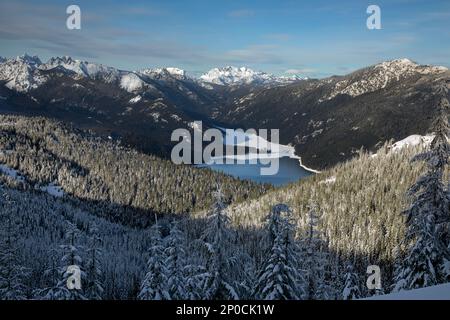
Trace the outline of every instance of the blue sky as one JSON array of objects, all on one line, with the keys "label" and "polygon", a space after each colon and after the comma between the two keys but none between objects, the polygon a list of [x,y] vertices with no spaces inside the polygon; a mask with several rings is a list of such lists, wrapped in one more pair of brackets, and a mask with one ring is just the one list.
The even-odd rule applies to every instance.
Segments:
[{"label": "blue sky", "polygon": [[[406,57],[423,64],[433,64],[450,66],[450,0],[376,0],[304,1],[300,0],[284,1],[215,0],[115,1],[42,1],[0,0],[0,56],[12,57],[24,53],[37,54],[44,60],[52,56],[70,55],[76,58],[103,63],[128,70],[162,66],[177,66],[197,75],[213,67],[231,65],[244,66],[281,75],[297,73],[311,77],[323,77],[334,74],[344,74],[356,69],[385,60]],[[66,26],[66,7],[71,4],[79,5],[82,12],[82,30],[68,30]],[[382,30],[370,30],[366,28],[367,8],[371,3],[381,7]]]}]

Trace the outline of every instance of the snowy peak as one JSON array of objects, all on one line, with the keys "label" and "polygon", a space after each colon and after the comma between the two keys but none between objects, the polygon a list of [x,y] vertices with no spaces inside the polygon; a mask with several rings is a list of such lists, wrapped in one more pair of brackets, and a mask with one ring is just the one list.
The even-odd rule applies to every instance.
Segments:
[{"label": "snowy peak", "polygon": [[84,61],[76,60],[68,56],[62,57],[54,57],[49,60],[46,64],[41,65],[40,69],[45,70],[49,70],[53,69],[57,67],[61,67],[69,71],[74,72],[80,76],[94,78],[101,77],[108,82],[111,82],[119,78],[118,77],[120,72],[117,69],[99,64],[92,63]]},{"label": "snowy peak", "polygon": [[20,92],[26,92],[37,87],[46,81],[46,78],[38,72],[39,70],[37,69],[40,65],[42,63],[38,57],[25,54],[12,59],[5,60],[0,66],[0,80],[6,81],[5,87]]},{"label": "snowy peak", "polygon": [[189,78],[185,70],[173,67],[166,67],[164,68],[146,69],[139,71],[139,73],[147,76],[153,79],[158,80],[167,80],[173,78],[180,80],[184,80],[189,79]]},{"label": "snowy peak", "polygon": [[250,84],[254,83],[258,84],[262,84],[276,81],[276,77],[273,76],[264,72],[257,72],[253,70],[246,67],[238,67],[228,66],[223,68],[215,68],[202,75],[200,79],[206,82],[221,85],[233,85]]},{"label": "snowy peak", "polygon": [[291,75],[289,76],[282,76],[277,78],[278,81],[284,83],[290,83],[303,80],[308,80],[308,77],[304,77],[299,75]]},{"label": "snowy peak", "polygon": [[24,55],[16,57],[15,61],[22,62],[31,66],[37,67],[42,64],[42,63],[39,57],[37,56],[31,56],[25,53]]},{"label": "snowy peak", "polygon": [[255,84],[284,84],[306,79],[297,75],[288,77],[278,77],[264,72],[256,71],[246,67],[240,67],[228,66],[223,68],[215,68],[202,75],[200,79],[205,82],[220,85],[232,85]]},{"label": "snowy peak", "polygon": [[422,65],[420,65],[408,59],[404,58],[388,61],[386,61],[370,67],[359,70],[347,76],[343,77],[343,79],[335,83],[334,88],[326,98],[326,100],[330,100],[340,94],[345,94],[354,97],[367,93],[376,91],[385,88],[392,83],[416,75],[438,74],[449,70],[445,67]]},{"label": "snowy peak", "polygon": [[6,59],[0,56],[0,63],[2,63],[6,61]]}]

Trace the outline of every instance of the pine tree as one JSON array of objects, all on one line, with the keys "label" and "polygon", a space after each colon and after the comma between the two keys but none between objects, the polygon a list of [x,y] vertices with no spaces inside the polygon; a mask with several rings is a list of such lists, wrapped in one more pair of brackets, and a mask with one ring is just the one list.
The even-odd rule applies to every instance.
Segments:
[{"label": "pine tree", "polygon": [[[83,268],[83,262],[77,242],[80,235],[76,226],[70,222],[67,222],[68,226],[66,232],[65,237],[67,244],[60,246],[64,254],[61,260],[61,264],[62,266],[60,270],[61,278],[57,285],[57,289],[54,296],[55,300],[87,300],[84,294],[83,285],[85,284],[86,274]],[[71,277],[75,276],[72,272],[71,267],[77,267],[80,271],[79,277],[80,275],[81,288],[69,288],[68,284]]]},{"label": "pine tree", "polygon": [[450,147],[448,143],[448,110],[447,91],[446,87],[439,87],[436,93],[440,97],[439,114],[433,125],[435,135],[431,143],[430,150],[415,156],[411,161],[424,161],[427,167],[426,173],[409,189],[408,196],[413,198],[412,204],[404,213],[406,217],[407,231],[405,239],[405,245],[408,250],[405,256],[399,257],[403,262],[398,265],[395,272],[395,282],[393,290],[412,289],[434,285],[442,282],[445,278],[442,270],[449,258],[449,254],[444,237],[448,232],[447,228],[450,217],[448,197],[446,193],[443,181],[444,170],[448,164],[448,158],[450,154]]},{"label": "pine tree", "polygon": [[171,298],[169,293],[168,280],[168,272],[165,261],[164,247],[162,241],[160,228],[157,221],[151,229],[151,246],[149,252],[149,257],[147,263],[147,272],[141,285],[141,290],[138,296],[139,300],[170,300]]},{"label": "pine tree", "polygon": [[313,300],[327,300],[332,298],[327,272],[329,268],[329,262],[330,258],[327,249],[328,245],[322,238],[322,234],[316,229],[319,221],[319,211],[316,204],[311,201],[309,205],[308,218],[308,224],[306,234],[302,241],[302,252],[303,263],[302,268],[305,272],[306,290],[305,289],[306,299]]},{"label": "pine tree", "polygon": [[237,262],[230,249],[233,236],[230,230],[230,219],[227,214],[225,201],[220,186],[217,186],[217,190],[213,193],[215,202],[212,209],[208,213],[206,220],[206,228],[202,235],[203,243],[206,249],[206,255],[205,259],[206,273],[205,281],[203,285],[203,298],[209,300],[222,300],[239,299],[237,292],[231,280],[231,272],[236,266]]},{"label": "pine tree", "polygon": [[268,219],[267,229],[272,240],[271,248],[268,254],[269,256],[263,266],[258,278],[254,291],[254,296],[256,299],[271,300],[288,300],[301,299],[304,293],[302,286],[304,281],[299,272],[298,263],[298,249],[297,244],[294,238],[294,226],[291,220],[291,210],[287,205],[279,204],[273,207]]},{"label": "pine tree", "polygon": [[345,300],[352,300],[357,299],[361,297],[361,294],[358,275],[355,273],[353,265],[349,262],[346,268],[346,271],[344,283],[344,288],[342,292],[342,299]]},{"label": "pine tree", "polygon": [[[0,205],[2,205],[2,223],[0,249],[0,300],[22,300],[26,299],[26,289],[25,281],[29,274],[28,270],[22,266],[21,262],[18,256],[17,238],[17,231],[18,225],[14,218],[17,214],[17,207],[11,206],[14,204],[11,200],[8,194],[4,193],[5,203]],[[11,207],[16,208],[15,213]]]},{"label": "pine tree", "polygon": [[87,279],[87,283],[85,287],[85,294],[88,299],[93,300],[101,300],[103,296],[104,291],[103,284],[103,277],[101,269],[101,262],[102,252],[100,248],[103,240],[99,237],[97,225],[93,224],[90,230],[91,235],[89,241],[89,247],[87,251],[87,261],[86,265]]},{"label": "pine tree", "polygon": [[178,222],[172,222],[172,227],[166,241],[167,244],[165,249],[166,259],[165,264],[167,268],[168,276],[168,284],[170,297],[174,300],[182,300],[187,298],[186,285],[186,280],[184,274],[186,265],[185,241],[185,236],[181,230],[179,229]]}]

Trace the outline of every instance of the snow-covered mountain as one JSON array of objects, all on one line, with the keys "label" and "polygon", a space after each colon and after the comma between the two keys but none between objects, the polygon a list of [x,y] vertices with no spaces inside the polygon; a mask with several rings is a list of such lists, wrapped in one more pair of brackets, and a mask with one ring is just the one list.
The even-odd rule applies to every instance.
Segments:
[{"label": "snow-covered mountain", "polygon": [[403,58],[390,61],[383,62],[356,72],[335,83],[333,89],[326,98],[328,100],[332,99],[340,94],[346,94],[355,97],[369,92],[373,92],[387,87],[390,84],[410,76],[417,75],[439,74],[448,71],[446,67],[424,65],[420,65],[408,59]]},{"label": "snow-covered mountain", "polygon": [[108,82],[111,82],[117,80],[121,72],[117,69],[100,64],[90,63],[90,62],[72,59],[71,57],[65,56],[63,57],[56,57],[52,58],[46,63],[39,66],[40,70],[50,70],[54,68],[60,67],[68,71],[72,71],[81,76],[86,77],[94,78],[101,77]]},{"label": "snow-covered mountain", "polygon": [[142,74],[156,80],[166,80],[172,78],[174,78],[180,80],[185,80],[192,79],[187,75],[186,71],[178,68],[172,67],[166,67],[168,68],[163,68],[145,69],[137,72],[140,74]]},{"label": "snow-covered mountain", "polygon": [[304,161],[308,166],[322,169],[352,157],[361,146],[372,151],[379,145],[390,139],[399,140],[414,134],[426,135],[436,111],[436,103],[434,94],[435,86],[445,82],[450,86],[450,71],[444,67],[421,65],[407,59],[399,59],[385,62],[364,68],[343,76],[334,76],[318,80],[305,80],[289,86],[276,86],[249,93],[233,101],[233,105],[228,105],[221,120],[228,123],[237,123],[243,127],[255,128],[259,127],[282,128],[285,142],[295,145],[297,154],[301,154]]},{"label": "snow-covered mountain", "polygon": [[288,83],[296,81],[303,80],[304,79],[298,76],[286,77],[278,77],[264,72],[256,71],[246,67],[240,67],[228,66],[221,68],[214,68],[209,71],[201,76],[199,77],[202,81],[219,85],[232,85],[255,84],[259,85],[261,84],[265,84]]},{"label": "snow-covered mountain", "polygon": [[46,81],[46,77],[39,72],[38,68],[42,63],[38,57],[25,54],[12,59],[7,59],[0,63],[0,80],[6,82],[5,86],[10,89],[19,92],[25,92],[38,87]]},{"label": "snow-covered mountain", "polygon": [[44,71],[50,71],[55,70],[66,71],[73,76],[84,78],[100,79],[108,83],[117,82],[121,84],[121,87],[130,92],[134,92],[137,89],[144,87],[144,78],[160,81],[171,81],[176,80],[194,82],[204,88],[212,89],[211,84],[226,86],[253,85],[280,85],[287,84],[306,79],[297,75],[278,77],[264,72],[256,71],[246,67],[233,67],[215,68],[204,74],[199,78],[190,77],[184,70],[175,67],[153,68],[145,69],[134,72],[121,70],[101,64],[74,59],[68,56],[58,57],[53,57],[44,63],[36,56],[30,56],[26,54],[12,59],[7,59],[0,57],[0,81],[7,81],[7,87],[19,92],[27,92],[38,87],[47,81],[48,77]]}]

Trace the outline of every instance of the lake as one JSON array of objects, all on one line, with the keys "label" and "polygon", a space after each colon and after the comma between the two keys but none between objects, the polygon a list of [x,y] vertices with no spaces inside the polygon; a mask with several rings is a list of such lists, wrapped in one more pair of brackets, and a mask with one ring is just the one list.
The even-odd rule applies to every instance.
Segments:
[{"label": "lake", "polygon": [[251,180],[260,183],[269,183],[278,186],[284,185],[293,182],[297,181],[312,174],[313,174],[300,166],[298,159],[287,157],[279,158],[279,170],[277,174],[273,175],[260,175],[260,169],[263,165],[259,163],[257,164],[219,164],[205,165],[201,167],[207,167],[213,170],[222,172],[238,178]]}]

